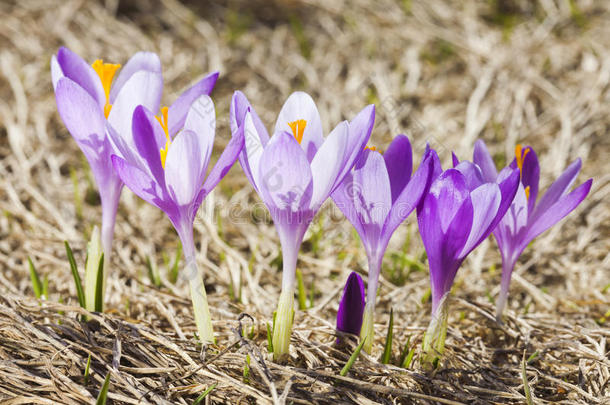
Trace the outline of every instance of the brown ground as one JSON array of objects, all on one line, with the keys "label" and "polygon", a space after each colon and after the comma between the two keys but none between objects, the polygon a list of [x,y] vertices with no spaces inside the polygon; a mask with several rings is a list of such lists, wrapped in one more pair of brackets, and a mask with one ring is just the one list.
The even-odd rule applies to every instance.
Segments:
[{"label": "brown ground", "polygon": [[[244,2],[222,1],[206,7],[172,0],[91,2],[31,0],[0,2],[0,400],[4,403],[92,403],[107,372],[111,372],[110,400],[114,403],[192,403],[205,389],[217,383],[205,401],[220,403],[521,403],[525,401],[520,361],[536,353],[526,367],[535,403],[610,403],[610,359],[607,341],[610,336],[610,146],[610,3],[604,1],[504,0],[454,2],[281,0]],[[532,144],[541,158],[543,185],[547,185],[575,157],[584,159],[581,181],[594,176],[592,194],[562,225],[543,235],[523,255],[513,279],[506,326],[497,325],[492,316],[499,283],[499,257],[494,240],[487,241],[472,254],[459,273],[452,303],[448,347],[441,369],[432,374],[422,371],[416,359],[409,369],[379,364],[391,306],[395,316],[393,364],[409,336],[411,347],[418,347],[429,318],[427,267],[419,264],[423,250],[412,219],[397,232],[387,253],[379,297],[377,336],[372,356],[361,356],[346,378],[338,376],[351,351],[334,348],[334,318],[342,285],[350,270],[366,271],[364,252],[349,225],[329,204],[313,225],[299,257],[306,287],[315,286],[313,308],[296,314],[290,362],[280,366],[268,360],[266,326],[275,307],[280,279],[277,237],[264,209],[237,165],[199,213],[196,228],[199,262],[204,268],[219,343],[202,353],[192,337],[195,329],[184,281],[169,283],[163,256],[174,257],[178,239],[164,215],[124,190],[118,217],[107,312],[86,323],[78,322],[80,311],[62,242],[68,239],[82,268],[86,238],[101,216],[84,159],[57,116],[50,78],[49,59],[64,44],[90,61],[100,57],[123,64],[132,53],[142,49],[158,51],[164,65],[167,104],[187,85],[211,69],[222,74],[214,94],[219,119],[217,145],[228,140],[228,107],[233,90],[243,89],[269,127],[290,91],[306,89],[317,101],[326,129],[374,101],[378,114],[372,142],[383,149],[393,133],[408,132],[419,157],[428,139],[448,166],[452,149],[466,159],[476,138],[484,138],[499,160],[510,159],[515,142]],[[27,255],[50,280],[50,300],[40,303],[34,298],[26,264]],[[144,267],[147,255],[160,266],[164,283],[154,288]],[[87,384],[82,377],[88,355],[92,356],[92,376]],[[254,334],[243,340],[239,335],[240,313],[250,314],[240,324]],[[243,377],[247,353],[251,356],[250,375]]]}]

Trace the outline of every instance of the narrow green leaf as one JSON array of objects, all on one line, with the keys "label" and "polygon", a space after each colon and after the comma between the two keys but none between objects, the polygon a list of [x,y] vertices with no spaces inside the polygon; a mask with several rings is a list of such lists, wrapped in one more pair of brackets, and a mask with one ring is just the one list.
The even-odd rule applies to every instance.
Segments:
[{"label": "narrow green leaf", "polygon": [[80,277],[78,271],[76,263],[72,250],[67,241],[64,241],[66,251],[70,265],[77,292],[77,296],[78,298],[79,304],[82,308],[86,308],[85,297]]},{"label": "narrow green leaf", "polygon": [[44,297],[44,299],[48,299],[49,295],[49,281],[48,274],[45,274],[43,278],[42,294]]},{"label": "narrow green leaf", "polygon": [[149,278],[155,287],[156,286],[157,288],[161,287],[161,282],[160,275],[158,269],[158,268],[155,263],[154,265],[153,263],[150,257],[151,256],[146,256],[146,266]]},{"label": "narrow green leaf", "polygon": [[297,286],[297,295],[299,307],[300,310],[304,310],[307,309],[307,295],[303,280],[302,272],[298,269],[296,270]]},{"label": "narrow green leaf", "polygon": [[350,357],[348,361],[340,372],[340,376],[346,376],[349,371],[355,362],[363,347],[367,339],[365,337],[359,344],[354,351]]},{"label": "narrow green leaf", "polygon": [[313,278],[311,284],[309,292],[309,307],[312,308],[313,308],[314,304],[315,290],[315,278]]},{"label": "narrow green leaf", "polygon": [[209,387],[194,401],[193,405],[199,405],[210,393],[213,389],[215,389],[218,384],[219,383],[215,383]]},{"label": "narrow green leaf", "polygon": [[429,301],[429,300],[431,296],[431,290],[429,287],[424,294],[421,299],[421,303],[424,304]]},{"label": "narrow green leaf", "polygon": [[250,363],[251,361],[250,356],[251,355],[247,354],[246,359],[246,364],[244,365],[243,374],[243,380],[246,384],[247,383],[249,382],[250,368]]},{"label": "narrow green leaf", "polygon": [[43,293],[43,288],[42,283],[37,272],[33,263],[30,257],[28,256],[29,269],[30,275],[31,280],[34,293],[37,299],[40,299]]},{"label": "narrow green leaf", "polygon": [[534,405],[534,404],[531,392],[529,385],[529,382],[527,378],[526,367],[525,351],[524,350],[523,356],[521,373],[522,375],[522,379],[524,387],[524,391],[526,399],[528,405]]},{"label": "narrow green leaf", "polygon": [[535,359],[539,357],[540,354],[539,351],[535,351],[532,355],[529,356],[526,362],[529,364],[535,360]]},{"label": "narrow green leaf", "polygon": [[415,352],[415,348],[412,348],[409,352],[404,361],[402,366],[404,367],[402,368],[408,369],[412,363]]},{"label": "narrow green leaf", "polygon": [[269,353],[273,353],[273,344],[272,340],[273,332],[271,327],[267,322],[266,326],[267,330],[267,335],[268,351]]},{"label": "narrow green leaf", "polygon": [[382,364],[387,364],[389,363],[392,351],[393,331],[393,310],[391,307],[390,318],[386,338],[384,350],[381,360]]},{"label": "narrow green leaf", "polygon": [[406,341],[401,352],[401,354],[399,364],[400,367],[404,367],[403,365],[405,362],[409,349],[410,344],[411,336],[409,336]]},{"label": "narrow green leaf", "polygon": [[109,388],[111,374],[108,372],[105,379],[104,383],[96,401],[96,405],[105,405],[107,401],[108,392]]},{"label": "narrow green leaf", "polygon": [[95,312],[103,312],[103,286],[104,278],[103,274],[104,270],[103,268],[104,262],[104,253],[102,253],[100,257],[98,268],[96,281],[95,296]]},{"label": "narrow green leaf", "polygon": [[87,360],[86,367],[84,373],[84,385],[87,385],[89,381],[90,372],[91,356],[92,355],[89,355]]}]

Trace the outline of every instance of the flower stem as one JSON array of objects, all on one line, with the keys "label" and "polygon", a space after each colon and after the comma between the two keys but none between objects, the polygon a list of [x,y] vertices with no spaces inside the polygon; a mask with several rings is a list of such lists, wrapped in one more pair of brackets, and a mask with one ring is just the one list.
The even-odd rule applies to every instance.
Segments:
[{"label": "flower stem", "polygon": [[283,289],[281,293],[275,317],[273,336],[273,354],[274,360],[278,360],[288,354],[292,327],[294,315],[294,293],[293,289]]},{"label": "flower stem", "polygon": [[194,315],[199,337],[202,343],[214,343],[214,338],[213,329],[203,278],[203,273],[196,263],[194,256],[185,258],[187,262],[186,269],[186,274],[189,280],[190,289]]},{"label": "flower stem", "polygon": [[422,357],[421,362],[426,367],[434,367],[435,364],[442,355],[444,351],[447,332],[448,314],[448,301],[449,293],[447,293],[441,300],[433,313],[431,321],[423,339],[422,346]]},{"label": "flower stem", "polygon": [[[111,261],[112,245],[117,211],[122,185],[113,187],[109,186],[105,190],[100,189],[100,195],[102,206],[102,216],[101,239],[102,248],[104,253],[103,276],[103,285],[102,289],[104,297],[105,298],[107,286],[107,279],[109,272],[109,268]],[[106,302],[104,298],[102,302]]]},{"label": "flower stem", "polygon": [[503,254],[502,259],[502,264],[503,266],[502,271],[501,288],[496,303],[496,320],[501,323],[501,317],[507,303],[508,296],[512,274],[515,265],[515,261],[510,259],[505,259]]},{"label": "flower stem", "polygon": [[369,300],[366,304],[363,317],[363,321],[360,333],[360,341],[365,341],[363,348],[366,353],[370,354],[372,349],[372,345],[374,340],[374,320],[375,302]]}]

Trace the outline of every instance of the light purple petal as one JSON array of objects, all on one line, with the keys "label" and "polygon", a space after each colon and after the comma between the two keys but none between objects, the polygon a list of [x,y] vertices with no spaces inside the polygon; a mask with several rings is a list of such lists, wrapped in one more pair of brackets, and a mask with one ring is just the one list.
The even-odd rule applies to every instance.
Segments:
[{"label": "light purple petal", "polygon": [[411,145],[408,139],[405,135],[401,134],[394,138],[383,155],[390,180],[392,199],[394,203],[398,197],[408,183],[411,176],[413,163],[412,160],[412,150]]},{"label": "light purple petal", "polygon": [[590,179],[578,187],[568,194],[563,196],[559,199],[532,222],[529,224],[529,228],[523,239],[524,247],[533,239],[557,223],[577,207],[589,193],[592,183],[592,179]]},{"label": "light purple petal", "polygon": [[312,175],[309,163],[304,152],[292,134],[287,132],[281,132],[274,135],[263,152],[260,161],[259,172],[260,182],[259,187],[263,198],[273,215],[274,210],[293,212],[297,212],[308,208],[312,193]]},{"label": "light purple petal", "polygon": [[200,191],[195,204],[196,210],[203,200],[229,171],[233,165],[241,151],[244,145],[243,126],[242,130],[233,136],[206,178],[201,191]]},{"label": "light purple petal", "polygon": [[99,77],[93,68],[79,56],[67,48],[62,47],[58,50],[57,57],[57,62],[64,76],[81,86],[96,102],[101,110],[106,102],[105,94]]},{"label": "light purple petal", "polygon": [[349,127],[346,120],[337,126],[326,139],[315,155],[311,164],[311,170],[313,178],[313,192],[311,202],[312,209],[317,210],[326,200],[333,189],[339,175],[343,169],[344,157],[348,143],[349,133]]},{"label": "light purple petal", "polygon": [[201,138],[197,133],[185,130],[180,132],[174,139],[171,144],[167,153],[165,165],[165,180],[168,191],[174,202],[180,206],[187,206],[193,204],[198,194],[202,187],[205,174],[205,170],[203,156],[205,145]]},{"label": "light purple petal", "polygon": [[354,206],[358,217],[363,229],[364,234],[360,235],[368,253],[377,253],[376,250],[380,241],[381,231],[392,205],[391,197],[390,182],[384,160],[379,152],[369,150],[365,150],[355,165],[353,173],[353,184]]},{"label": "light purple petal", "polygon": [[280,112],[275,126],[274,133],[285,131],[292,134],[293,132],[289,124],[290,123],[301,119],[306,121],[302,139],[300,144],[306,154],[308,161],[312,161],[317,151],[324,141],[321,120],[318,110],[312,98],[306,92],[298,91],[291,94],[284,104]]},{"label": "light purple petal", "polygon": [[50,61],[52,82],[54,90],[56,89],[58,81],[62,78],[65,77],[61,68],[57,60],[57,59],[56,55],[52,55],[51,62]]},{"label": "light purple petal", "polygon": [[[441,174],[437,180],[433,182],[430,188],[430,194],[438,201],[439,211],[437,214],[443,233],[446,232],[458,211],[463,204],[465,200],[469,199],[469,190],[467,186],[465,177],[456,169],[449,169]],[[467,236],[470,232],[470,228],[464,231]]]},{"label": "light purple petal", "polygon": [[482,140],[477,140],[474,146],[473,161],[481,169],[482,177],[485,182],[495,182],[498,174],[495,164],[485,144]]},{"label": "light purple petal", "polygon": [[473,217],[471,230],[468,238],[459,256],[460,257],[465,257],[475,248],[491,233],[490,226],[495,219],[501,202],[502,197],[499,186],[495,183],[485,183],[471,192],[470,196],[473,208]]},{"label": "light purple petal", "polygon": [[174,214],[177,208],[167,201],[164,192],[150,176],[136,167],[130,164],[123,159],[116,155],[112,155],[111,159],[114,168],[125,185],[137,195],[144,200],[166,212],[170,216]]},{"label": "light purple petal", "polygon": [[218,72],[214,72],[205,77],[182,93],[169,108],[168,116],[169,126],[169,132],[172,137],[176,135],[184,126],[185,120],[192,103],[202,95],[209,95],[213,90],[219,74]]},{"label": "light purple petal", "polygon": [[354,227],[359,235],[363,235],[364,233],[362,224],[354,206],[354,192],[357,187],[354,183],[354,179],[352,173],[348,173],[343,180],[337,189],[333,192],[331,196],[336,205]]},{"label": "light purple petal", "polygon": [[204,172],[206,174],[214,142],[215,136],[216,123],[215,119],[216,117],[214,104],[211,98],[205,94],[194,101],[191,106],[187,115],[184,126],[184,130],[189,130],[198,134],[202,153],[201,158],[203,162]]},{"label": "light purple petal", "polygon": [[362,326],[365,303],[365,294],[363,281],[359,274],[355,272],[351,272],[345,285],[344,290],[339,306],[337,316],[337,330],[347,333],[358,335]]},{"label": "light purple petal", "polygon": [[565,195],[575,180],[581,168],[581,160],[578,159],[572,163],[547,190],[536,205],[531,217],[532,221],[541,216],[553,205],[558,201],[561,196]]},{"label": "light purple petal", "polygon": [[260,175],[260,162],[265,148],[259,139],[261,139],[254,123],[252,114],[248,111],[243,125],[243,129],[245,144],[242,155],[243,159],[242,166],[247,175],[250,172],[251,176],[250,181],[257,192],[260,192],[261,182],[259,177]]},{"label": "light purple petal", "polygon": [[118,94],[108,117],[108,121],[113,128],[125,139],[129,139],[132,127],[132,120],[134,109],[141,104],[149,110],[154,112],[158,110],[161,96],[163,83],[160,74],[152,72],[140,71],[131,76],[123,86]]},{"label": "light purple petal", "polygon": [[[481,170],[477,165],[471,162],[467,161],[463,161],[458,163],[455,167],[456,170],[460,171],[466,180],[466,184],[469,190],[473,190],[485,183]],[[492,181],[495,182],[495,179]]]},{"label": "light purple petal", "polygon": [[100,141],[105,137],[105,126],[106,120],[95,99],[83,88],[75,82],[65,76],[58,81],[56,92],[56,99],[59,114],[70,133],[80,145],[87,145],[87,142],[94,138]]},{"label": "light purple petal", "polygon": [[[152,52],[136,52],[121,69],[111,88],[110,95],[110,102],[113,104],[118,95],[118,94],[127,81],[132,77],[132,75],[139,71],[147,71],[155,73],[159,75],[162,82],[161,63],[158,56]],[[155,112],[158,110],[158,105],[157,108],[151,110]]]}]

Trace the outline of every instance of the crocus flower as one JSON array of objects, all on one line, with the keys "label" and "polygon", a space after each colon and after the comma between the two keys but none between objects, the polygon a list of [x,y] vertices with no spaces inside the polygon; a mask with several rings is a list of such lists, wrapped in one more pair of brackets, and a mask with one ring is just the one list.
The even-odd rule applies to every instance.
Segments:
[{"label": "crocus flower", "polygon": [[[215,135],[215,112],[213,102],[207,95],[200,97],[189,106],[185,103],[178,109],[166,109],[162,109],[162,117],[155,117],[145,106],[138,106],[133,113],[133,148],[119,134],[109,126],[108,131],[121,156],[112,155],[112,163],[121,180],[137,195],[165,212],[176,230],[182,242],[194,311],[199,337],[203,342],[213,342],[213,331],[202,274],[196,263],[193,235],[193,226],[196,213],[204,199],[230,169],[242,148],[244,141],[243,132],[236,133],[206,177]],[[181,132],[170,125],[174,122],[181,122],[183,126]],[[173,110],[177,112],[173,122],[171,116]]]},{"label": "crocus flower", "polygon": [[[337,316],[337,323],[336,327],[338,331],[345,333],[350,333],[355,335],[359,334],[361,329],[364,309],[365,305],[365,299],[364,284],[362,279],[359,274],[355,272],[351,272],[347,279],[339,306]],[[337,339],[338,344],[342,339]]]},{"label": "crocus flower", "polygon": [[[161,64],[156,54],[148,52],[139,52],[132,57],[121,71],[112,85],[114,75],[121,65],[109,64],[97,59],[91,66],[67,48],[62,47],[51,59],[52,82],[54,86],[58,111],[65,125],[87,158],[99,191],[102,208],[102,226],[101,237],[105,260],[104,275],[108,274],[108,267],[111,251],[117,206],[123,184],[113,169],[110,159],[112,150],[105,133],[106,121],[118,131],[130,128],[131,116],[136,106],[141,104],[154,111],[158,110],[162,89]],[[104,278],[104,292],[106,283]]]},{"label": "crocus flower", "polygon": [[468,254],[489,236],[509,208],[517,190],[519,179],[519,170],[508,168],[502,171],[496,181],[471,187],[471,173],[461,166],[447,170],[434,181],[418,212],[419,231],[428,256],[431,284],[432,306],[432,319],[423,341],[423,362],[429,364],[443,352],[447,328],[447,299],[458,269]]},{"label": "crocus flower", "polygon": [[422,163],[412,177],[412,151],[410,142],[405,135],[397,135],[383,155],[375,149],[366,148],[357,160],[352,172],[347,175],[339,188],[331,195],[337,206],[354,226],[362,241],[367,255],[369,268],[367,298],[363,327],[359,333],[362,340],[366,339],[364,350],[370,354],[374,337],[374,309],[382,260],[392,234],[417,206],[427,190],[433,173],[433,166],[436,153],[429,148]]},{"label": "crocus flower", "polygon": [[[553,184],[548,189],[544,195],[537,201],[539,186],[539,163],[535,151],[529,146],[524,147],[517,145],[515,149],[515,157],[508,167],[520,170],[520,178],[519,187],[513,202],[506,214],[493,233],[500,249],[503,268],[500,294],[498,298],[496,315],[499,321],[506,304],[512,273],[516,262],[523,251],[533,239],[557,223],[577,207],[589,193],[592,183],[591,178],[570,192],[569,191],[581,168],[581,159],[572,162]],[[483,181],[495,181],[498,175],[495,165],[483,141],[479,140],[475,145],[473,161],[480,169]]]},{"label": "crocus flower", "polygon": [[374,121],[374,105],[366,106],[351,122],[343,121],[324,139],[321,122],[317,108],[310,96],[302,92],[293,93],[286,101],[278,116],[273,136],[270,138],[263,124],[242,92],[236,92],[233,97],[230,114],[232,132],[236,134],[243,130],[245,137],[245,147],[238,159],[247,177],[270,211],[282,245],[283,265],[282,289],[276,315],[272,341],[276,360],[288,352],[292,324],[294,301],[295,273],[298,252],[307,228],[322,204],[337,187],[352,167],[357,157],[368,141]]}]

